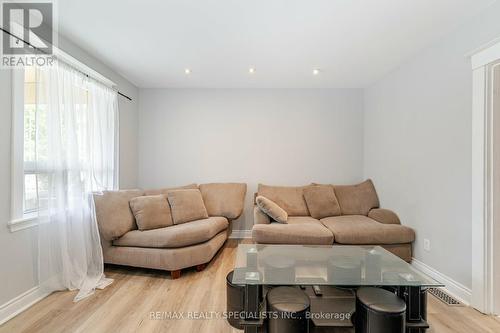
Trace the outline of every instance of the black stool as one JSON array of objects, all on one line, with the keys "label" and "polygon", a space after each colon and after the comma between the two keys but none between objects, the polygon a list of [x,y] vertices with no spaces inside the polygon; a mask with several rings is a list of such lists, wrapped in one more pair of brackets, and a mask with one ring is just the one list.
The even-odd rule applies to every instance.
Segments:
[{"label": "black stool", "polygon": [[270,290],[267,294],[267,300],[268,310],[270,312],[268,323],[268,333],[303,333],[308,332],[308,320],[307,316],[310,306],[310,302],[308,297],[301,289],[294,287],[277,287]]},{"label": "black stool", "polygon": [[234,271],[232,271],[227,274],[226,278],[227,292],[227,320],[231,326],[237,329],[244,329],[240,323],[241,316],[244,310],[244,286],[240,285],[236,285],[232,283],[232,280]]},{"label": "black stool", "polygon": [[395,294],[383,289],[368,287],[364,287],[357,290],[356,309],[354,321],[356,333],[405,333],[405,317],[406,305],[404,301]]}]

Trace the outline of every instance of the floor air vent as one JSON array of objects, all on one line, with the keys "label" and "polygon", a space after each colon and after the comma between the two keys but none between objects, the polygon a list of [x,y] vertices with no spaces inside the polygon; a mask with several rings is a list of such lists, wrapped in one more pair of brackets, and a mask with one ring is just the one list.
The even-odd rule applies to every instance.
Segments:
[{"label": "floor air vent", "polygon": [[463,306],[463,304],[456,299],[449,295],[441,289],[437,288],[430,288],[429,287],[428,292],[440,300],[444,303],[450,306]]}]

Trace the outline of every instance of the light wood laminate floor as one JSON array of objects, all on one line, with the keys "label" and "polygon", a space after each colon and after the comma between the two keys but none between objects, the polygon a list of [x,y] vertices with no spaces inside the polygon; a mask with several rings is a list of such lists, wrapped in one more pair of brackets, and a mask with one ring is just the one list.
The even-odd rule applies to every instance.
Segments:
[{"label": "light wood laminate floor", "polygon": [[[197,272],[193,269],[184,270],[180,279],[172,280],[167,272],[114,266],[106,268],[106,274],[116,281],[104,290],[99,290],[92,296],[77,303],[71,302],[76,292],[57,292],[44,299],[0,327],[0,332],[45,332],[49,333],[66,332],[173,332],[177,333],[206,332],[242,332],[232,328],[224,319],[196,319],[188,318],[173,320],[151,318],[151,312],[175,312],[187,316],[189,312],[200,312],[207,316],[224,311],[226,302],[225,283],[225,276],[232,269],[237,245],[237,241],[229,241],[203,272]],[[430,295],[428,315],[431,326],[429,333],[467,333],[500,332],[500,319],[483,315],[473,309],[466,307],[448,307]]]}]

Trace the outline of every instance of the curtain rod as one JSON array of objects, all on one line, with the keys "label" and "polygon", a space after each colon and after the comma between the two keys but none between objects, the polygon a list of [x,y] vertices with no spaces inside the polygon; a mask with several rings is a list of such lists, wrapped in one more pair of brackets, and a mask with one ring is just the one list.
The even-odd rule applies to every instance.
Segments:
[{"label": "curtain rod", "polygon": [[[8,31],[0,27],[0,31],[1,30],[5,33],[15,38],[19,41],[21,41],[25,44],[35,49],[44,54],[49,55],[44,51],[40,49],[28,42],[22,39]],[[71,65],[66,63],[66,64],[87,77],[99,81],[99,80],[92,77],[90,75]],[[117,90],[116,89],[117,94],[129,100],[130,101],[132,101],[132,98],[128,96]],[[57,58],[57,56],[53,55],[51,56],[53,56]]]}]

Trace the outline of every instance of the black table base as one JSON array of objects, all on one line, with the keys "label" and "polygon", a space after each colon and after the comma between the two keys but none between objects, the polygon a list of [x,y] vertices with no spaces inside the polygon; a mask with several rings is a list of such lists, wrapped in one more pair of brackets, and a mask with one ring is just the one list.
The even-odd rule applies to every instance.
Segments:
[{"label": "black table base", "polygon": [[406,333],[425,333],[429,326],[427,322],[427,292],[426,288],[418,287],[410,286],[412,287],[405,287],[401,286],[396,288],[396,292],[398,296],[405,300],[406,306],[407,304],[406,319],[407,323],[406,328]]},{"label": "black table base", "polygon": [[[426,288],[418,286],[401,286],[397,287],[383,287],[394,292],[405,301],[407,307],[406,312],[406,333],[425,333],[429,326],[427,322],[427,292]],[[263,298],[261,298],[263,285],[249,284],[245,286],[245,301],[244,308],[247,318],[241,321],[245,333],[261,333],[265,332],[264,318],[259,315],[266,310]]]}]

